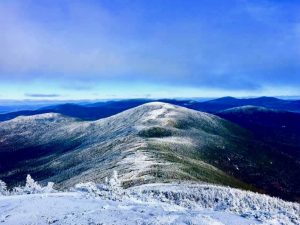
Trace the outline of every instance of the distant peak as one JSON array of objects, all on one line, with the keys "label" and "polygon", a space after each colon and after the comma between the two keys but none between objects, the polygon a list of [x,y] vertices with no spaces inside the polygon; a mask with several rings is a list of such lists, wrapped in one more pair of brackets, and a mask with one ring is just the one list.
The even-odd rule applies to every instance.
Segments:
[{"label": "distant peak", "polygon": [[63,115],[58,113],[43,113],[45,114],[41,114],[26,116],[19,116],[12,120],[10,121],[16,121],[33,120],[49,120],[63,118],[67,118]]},{"label": "distant peak", "polygon": [[217,98],[220,99],[227,100],[225,99],[229,100],[233,100],[237,98],[230,96],[224,96],[226,97]]},{"label": "distant peak", "polygon": [[222,111],[219,113],[232,113],[245,112],[243,113],[248,112],[271,112],[275,111],[275,110],[263,107],[251,105],[244,105],[246,106],[241,106],[228,109]]},{"label": "distant peak", "polygon": [[138,108],[145,108],[143,109],[148,110],[152,111],[150,110],[163,109],[161,108],[166,109],[174,109],[180,107],[169,103],[160,102],[158,101],[156,102],[151,102],[143,104],[137,107]]},{"label": "distant peak", "polygon": [[142,107],[143,105],[146,106],[171,106],[173,105],[168,103],[156,101],[155,102],[151,102],[143,104]]},{"label": "distant peak", "polygon": [[214,103],[212,102],[216,103],[220,102],[221,103],[226,103],[238,100],[239,99],[230,96],[226,96],[226,97],[217,98],[217,99],[210,100],[207,102],[211,102]]},{"label": "distant peak", "polygon": [[[278,98],[267,96],[260,96],[262,97],[257,97],[256,99],[276,99]],[[255,99],[255,98],[254,98],[254,99]]]},{"label": "distant peak", "polygon": [[282,100],[274,97],[263,96],[261,97],[253,98],[252,100],[267,101],[280,101]]}]

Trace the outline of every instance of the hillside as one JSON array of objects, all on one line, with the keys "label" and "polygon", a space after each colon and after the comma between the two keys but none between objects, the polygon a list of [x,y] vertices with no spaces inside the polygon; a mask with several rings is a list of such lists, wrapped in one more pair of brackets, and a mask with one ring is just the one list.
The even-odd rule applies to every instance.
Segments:
[{"label": "hillside", "polygon": [[291,157],[296,158],[300,161],[300,114],[291,112],[281,111],[268,109],[263,107],[251,106],[244,106],[242,107],[237,107],[218,112],[217,115],[225,119],[235,123],[239,125],[252,131],[258,139],[262,140],[266,143],[269,143],[273,146],[275,146],[283,152],[290,155]]},{"label": "hillside", "polygon": [[24,177],[29,173],[43,182],[54,181],[61,188],[70,187],[79,182],[92,181],[98,182],[115,170],[120,171],[121,179],[125,187],[141,183],[160,182],[167,182],[179,180],[192,180],[232,186],[245,189],[262,190],[272,195],[276,195],[286,199],[296,200],[299,195],[299,180],[296,176],[300,166],[289,158],[261,143],[254,141],[251,133],[232,123],[210,114],[204,113],[165,103],[154,102],[145,104],[104,119],[90,122],[79,120],[53,113],[31,116],[25,116],[1,123],[0,130],[0,177],[10,185],[16,185],[23,181]]}]

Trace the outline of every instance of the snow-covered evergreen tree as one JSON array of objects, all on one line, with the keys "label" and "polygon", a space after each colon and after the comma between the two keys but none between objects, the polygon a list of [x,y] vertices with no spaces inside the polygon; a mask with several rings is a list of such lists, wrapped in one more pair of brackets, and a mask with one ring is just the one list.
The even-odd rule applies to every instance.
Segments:
[{"label": "snow-covered evergreen tree", "polygon": [[5,182],[1,180],[0,181],[0,195],[7,195],[8,193],[7,186]]},{"label": "snow-covered evergreen tree", "polygon": [[24,188],[24,192],[28,194],[30,194],[41,193],[42,191],[42,187],[28,174],[26,178],[26,184]]},{"label": "snow-covered evergreen tree", "polygon": [[43,192],[46,193],[51,193],[55,192],[55,189],[52,187],[54,187],[54,183],[52,182],[48,182],[46,187],[43,187]]},{"label": "snow-covered evergreen tree", "polygon": [[117,188],[121,187],[121,182],[118,177],[118,174],[116,170],[115,171],[114,169],[113,174],[109,181],[109,185],[113,188]]},{"label": "snow-covered evergreen tree", "polygon": [[28,174],[26,178],[26,182],[25,186],[21,186],[13,188],[12,194],[15,195],[29,194],[48,193],[52,193],[57,191],[53,188],[54,184],[53,182],[48,182],[47,186],[43,187],[40,185]]}]

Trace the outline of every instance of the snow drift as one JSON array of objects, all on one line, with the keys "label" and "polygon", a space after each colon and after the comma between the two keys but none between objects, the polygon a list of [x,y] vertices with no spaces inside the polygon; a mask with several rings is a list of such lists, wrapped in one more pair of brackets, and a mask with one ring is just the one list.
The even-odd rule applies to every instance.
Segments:
[{"label": "snow drift", "polygon": [[58,192],[50,188],[42,187],[29,176],[24,187],[19,187],[19,192],[12,192],[6,191],[0,198],[0,223],[9,224],[131,224],[174,224],[225,225],[251,225],[255,224],[274,225],[300,225],[300,204],[292,203],[268,196],[215,185],[183,183],[163,184],[150,184],[124,189],[120,185],[116,172],[111,179],[107,180],[102,184],[96,184],[92,182],[76,184],[71,190],[64,192]]}]

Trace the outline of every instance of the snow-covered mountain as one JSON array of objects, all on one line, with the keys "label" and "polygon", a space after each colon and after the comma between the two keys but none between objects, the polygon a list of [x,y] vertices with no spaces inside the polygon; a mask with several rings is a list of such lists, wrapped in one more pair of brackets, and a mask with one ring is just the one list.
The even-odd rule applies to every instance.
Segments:
[{"label": "snow-covered mountain", "polygon": [[299,169],[299,165],[287,158],[288,167],[284,166],[282,160],[284,156],[273,153],[262,143],[258,143],[253,140],[251,133],[234,124],[216,116],[165,103],[154,102],[145,104],[104,119],[90,122],[79,120],[53,113],[30,116],[23,116],[1,123],[0,130],[0,178],[10,185],[18,184],[29,173],[42,182],[53,181],[61,188],[70,187],[79,182],[100,181],[114,170],[118,170],[124,186],[126,187],[142,183],[165,182],[183,180],[199,181],[232,186],[245,189],[260,190],[287,198],[294,199],[298,194],[297,179],[293,179]]}]

